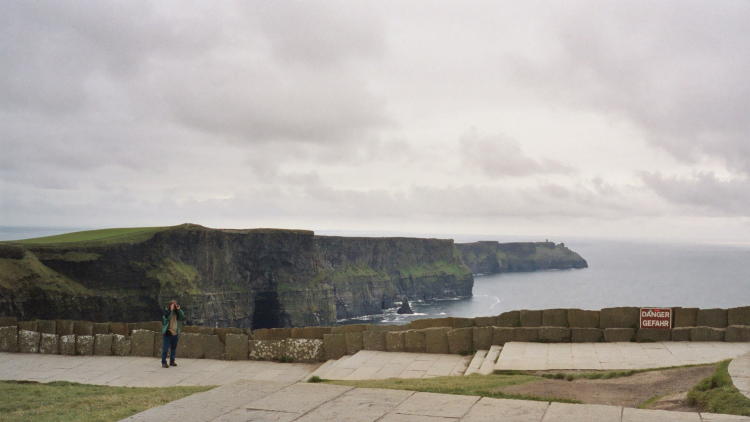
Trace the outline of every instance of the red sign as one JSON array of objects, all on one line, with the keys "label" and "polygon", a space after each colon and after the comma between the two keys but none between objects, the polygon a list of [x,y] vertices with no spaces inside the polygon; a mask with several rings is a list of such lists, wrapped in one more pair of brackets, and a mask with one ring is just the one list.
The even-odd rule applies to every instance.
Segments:
[{"label": "red sign", "polygon": [[672,326],[672,308],[640,308],[640,328],[642,329],[646,328],[651,329],[670,329]]}]

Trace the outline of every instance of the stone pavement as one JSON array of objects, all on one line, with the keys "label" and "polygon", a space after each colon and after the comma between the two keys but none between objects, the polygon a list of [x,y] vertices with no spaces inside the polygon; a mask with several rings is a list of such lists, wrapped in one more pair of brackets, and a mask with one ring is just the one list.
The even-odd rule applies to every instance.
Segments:
[{"label": "stone pavement", "polygon": [[737,357],[750,351],[750,342],[696,342],[612,343],[530,343],[512,342],[505,344],[495,365],[495,370],[542,370],[565,369],[609,370],[620,369],[639,369],[709,363]]},{"label": "stone pavement", "polygon": [[326,362],[312,374],[325,379],[346,380],[353,380],[399,378],[427,378],[439,376],[454,376],[463,375],[467,368],[471,357],[452,354],[438,354],[389,352],[362,350],[355,354]]},{"label": "stone pavement", "polygon": [[144,387],[155,387],[181,385],[219,385],[241,380],[255,380],[291,383],[304,379],[317,366],[312,364],[285,364],[263,361],[234,361],[203,359],[178,359],[178,368],[162,369],[159,358],[143,357],[88,356],[77,356],[13,353],[0,353],[0,380],[27,380],[43,382],[58,381],[66,381],[102,385]]},{"label": "stone pavement", "polygon": [[741,393],[750,398],[750,353],[747,353],[733,360],[730,364],[728,370],[734,385]]}]

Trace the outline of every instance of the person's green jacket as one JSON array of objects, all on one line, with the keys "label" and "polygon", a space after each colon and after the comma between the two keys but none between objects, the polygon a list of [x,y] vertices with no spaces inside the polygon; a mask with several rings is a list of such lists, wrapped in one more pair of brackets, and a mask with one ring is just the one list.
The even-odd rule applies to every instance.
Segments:
[{"label": "person's green jacket", "polygon": [[[167,331],[172,311],[167,307],[165,307],[162,317],[162,335],[165,335]],[[176,330],[178,336],[181,330],[182,325],[182,321],[185,319],[185,315],[182,309],[178,309],[174,311],[177,315],[177,319]]]}]

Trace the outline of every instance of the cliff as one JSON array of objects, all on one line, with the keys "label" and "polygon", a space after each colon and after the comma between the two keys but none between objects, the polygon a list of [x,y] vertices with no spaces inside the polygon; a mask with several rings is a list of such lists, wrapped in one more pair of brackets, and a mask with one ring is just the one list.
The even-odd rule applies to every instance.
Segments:
[{"label": "cliff", "polygon": [[0,315],[47,319],[62,318],[108,321],[154,320],[158,318],[160,305],[176,297],[189,312],[190,322],[195,324],[257,328],[333,324],[336,319],[378,313],[404,296],[426,299],[472,295],[473,278],[470,271],[460,260],[451,240],[402,238],[351,238],[315,236],[312,231],[263,229],[243,230],[218,230],[188,224],[174,227],[98,230],[0,244]]},{"label": "cliff", "polygon": [[459,252],[462,260],[471,270],[473,274],[489,274],[507,272],[534,271],[538,270],[584,268],[588,267],[586,260],[563,244],[556,244],[552,242],[533,242],[501,243],[494,241],[482,241],[473,243],[455,244],[456,248]]}]

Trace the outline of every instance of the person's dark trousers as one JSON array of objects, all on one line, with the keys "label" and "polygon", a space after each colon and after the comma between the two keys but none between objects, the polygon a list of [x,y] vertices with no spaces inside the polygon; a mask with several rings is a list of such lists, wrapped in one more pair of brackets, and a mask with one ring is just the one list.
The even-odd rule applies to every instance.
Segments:
[{"label": "person's dark trousers", "polygon": [[174,363],[175,359],[176,350],[178,342],[178,335],[172,335],[168,332],[163,335],[163,343],[161,360],[164,365],[168,362],[166,360],[168,351],[170,351],[170,363]]}]

